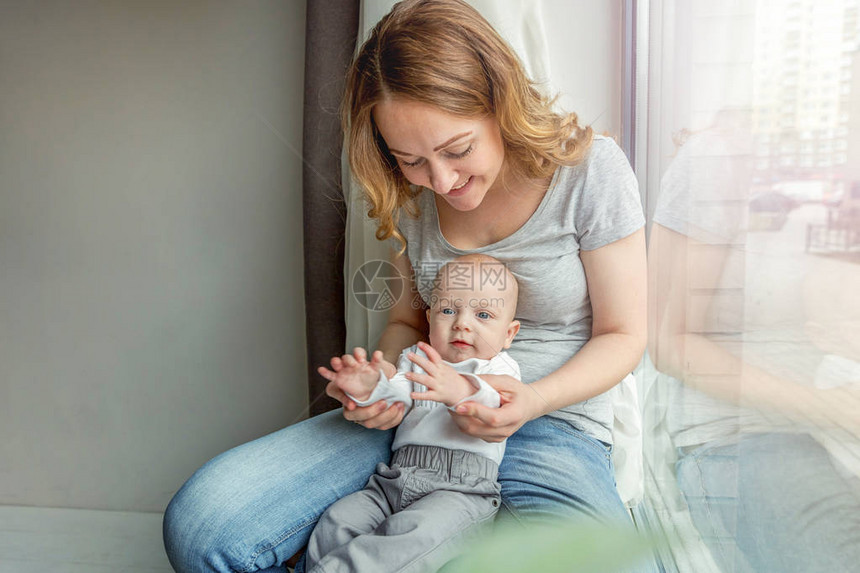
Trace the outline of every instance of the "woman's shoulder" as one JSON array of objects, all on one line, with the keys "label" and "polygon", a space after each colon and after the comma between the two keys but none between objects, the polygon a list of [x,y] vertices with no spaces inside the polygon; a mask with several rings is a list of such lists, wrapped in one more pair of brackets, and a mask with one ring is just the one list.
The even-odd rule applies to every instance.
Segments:
[{"label": "woman's shoulder", "polygon": [[628,235],[644,224],[643,211],[636,178],[625,154],[611,137],[595,135],[592,144],[584,161],[560,173],[558,184],[563,190],[559,195],[564,207],[558,210],[571,218],[577,231],[582,250],[591,250]]},{"label": "woman's shoulder", "polygon": [[629,164],[623,151],[612,137],[601,135],[594,135],[590,146],[581,163],[577,165],[589,170],[609,168],[616,168],[622,166],[629,170]]},{"label": "woman's shoulder", "polygon": [[590,146],[580,161],[572,165],[563,165],[558,168],[556,176],[556,185],[569,189],[574,192],[587,192],[587,188],[591,188],[615,181],[629,179],[632,175],[632,169],[624,153],[612,137],[601,135],[594,135]]},{"label": "woman's shoulder", "polygon": [[588,195],[595,189],[601,189],[606,186],[621,185],[625,187],[635,186],[635,176],[625,154],[612,137],[600,135],[595,135],[587,152],[580,163],[569,166],[561,166],[558,171],[556,183],[559,187],[566,188],[575,195]]},{"label": "woman's shoulder", "polygon": [[419,188],[417,194],[412,200],[412,203],[409,208],[400,207],[397,223],[398,228],[408,244],[420,238],[422,234],[433,228],[436,224],[435,207],[432,192],[425,188]]},{"label": "woman's shoulder", "polygon": [[613,137],[606,135],[598,134],[594,134],[592,140],[592,149],[595,149],[599,151],[606,152],[610,150],[620,150],[620,148]]}]

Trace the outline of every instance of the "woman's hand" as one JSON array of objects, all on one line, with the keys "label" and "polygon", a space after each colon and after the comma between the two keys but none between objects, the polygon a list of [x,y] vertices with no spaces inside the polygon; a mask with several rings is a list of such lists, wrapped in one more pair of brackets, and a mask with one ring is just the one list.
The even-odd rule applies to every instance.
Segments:
[{"label": "woman's hand", "polygon": [[498,391],[501,397],[501,404],[499,408],[491,408],[472,402],[467,402],[457,407],[457,413],[450,413],[460,430],[469,435],[480,438],[488,442],[501,442],[513,434],[527,422],[540,416],[547,407],[546,402],[527,384],[507,375],[487,375],[482,374],[481,378]]},{"label": "woman's hand", "polygon": [[[355,348],[352,355],[345,355],[341,357],[333,357],[331,361],[331,370],[324,367],[318,368],[318,372],[329,381],[325,389],[326,394],[339,401],[343,404],[343,415],[345,419],[359,424],[367,428],[385,430],[395,427],[401,422],[405,412],[404,404],[400,402],[390,405],[383,400],[365,407],[360,407],[343,392],[337,385],[334,380],[338,372],[342,370],[348,364],[353,362],[358,365],[368,362],[366,352],[363,348]],[[371,363],[390,377],[396,373],[396,367],[384,359],[381,351],[377,351],[372,354]]]},{"label": "woman's hand", "polygon": [[814,427],[830,434],[835,437],[840,436],[844,440],[860,440],[860,414],[860,381],[843,386],[825,389],[813,389],[811,399],[804,400],[805,406],[804,412],[809,416],[810,424]]}]

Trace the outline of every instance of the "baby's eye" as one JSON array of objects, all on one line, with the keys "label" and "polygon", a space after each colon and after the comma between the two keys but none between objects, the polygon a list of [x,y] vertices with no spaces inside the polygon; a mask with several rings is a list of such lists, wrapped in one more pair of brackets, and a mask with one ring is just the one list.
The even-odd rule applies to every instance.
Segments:
[{"label": "baby's eye", "polygon": [[491,319],[492,315],[486,311],[480,311],[476,314],[478,318],[484,320]]},{"label": "baby's eye", "polygon": [[441,313],[447,315],[451,315],[455,314],[455,313],[454,309],[450,308],[443,308],[442,310],[441,308]]}]

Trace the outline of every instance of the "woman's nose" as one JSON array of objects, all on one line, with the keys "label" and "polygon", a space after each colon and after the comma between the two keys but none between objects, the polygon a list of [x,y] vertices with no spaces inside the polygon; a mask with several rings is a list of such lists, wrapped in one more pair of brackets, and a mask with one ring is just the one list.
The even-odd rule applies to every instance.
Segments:
[{"label": "woman's nose", "polygon": [[434,192],[442,195],[447,194],[456,183],[458,175],[454,170],[450,169],[443,163],[438,163],[430,167],[430,183]]}]

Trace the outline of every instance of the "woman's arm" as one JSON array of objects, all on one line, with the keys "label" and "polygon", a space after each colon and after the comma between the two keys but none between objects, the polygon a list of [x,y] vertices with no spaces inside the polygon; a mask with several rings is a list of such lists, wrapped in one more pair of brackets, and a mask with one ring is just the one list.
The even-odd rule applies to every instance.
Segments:
[{"label": "woman's arm", "polygon": [[[705,245],[656,223],[652,228],[649,260],[651,288],[649,354],[657,369],[678,379],[687,385],[724,401],[760,411],[777,413],[804,427],[846,430],[851,435],[860,436],[860,391],[857,386],[820,390],[811,383],[805,386],[774,375],[760,368],[744,362],[742,358],[703,333],[709,331],[705,316],[709,301],[705,299],[692,306],[689,295],[690,284],[694,279],[696,288],[706,292],[716,287],[721,276],[726,273],[726,262],[733,247],[724,245]],[[732,282],[742,284],[742,276]],[[695,273],[691,267],[694,260],[696,264]]]},{"label": "woman's arm", "polygon": [[[426,339],[427,328],[425,308],[414,285],[412,266],[407,256],[393,253],[391,261],[403,278],[403,290],[400,297],[389,311],[388,323],[381,336],[378,348],[383,354],[386,364],[383,368],[391,375],[395,364],[402,350]],[[400,401],[390,405],[382,400],[370,406],[359,407],[342,392],[334,383],[330,382],[326,388],[326,393],[344,404],[344,417],[366,427],[384,430],[392,428],[400,423],[405,412],[404,404]],[[357,360],[366,360],[366,353],[361,349],[356,349],[355,356]],[[333,361],[332,366],[337,369]]]},{"label": "woman's arm", "polygon": [[612,388],[634,369],[641,359],[647,340],[647,273],[644,228],[631,235],[592,251],[583,251],[580,256],[585,270],[593,317],[591,338],[575,355],[556,371],[528,385],[505,376],[485,376],[486,380],[502,394],[502,408],[492,410],[473,404],[466,404],[455,418],[461,430],[489,441],[499,441],[512,434],[526,422],[558,409],[589,399]]},{"label": "woman's arm", "polygon": [[381,336],[378,347],[389,362],[395,363],[403,349],[413,345],[420,341],[427,341],[428,326],[426,315],[426,307],[419,295],[414,280],[414,272],[409,259],[406,254],[400,255],[392,252],[390,260],[404,279],[402,294],[394,306],[389,311],[388,323]]},{"label": "woman's arm", "polygon": [[535,411],[533,418],[588,399],[608,391],[634,369],[641,359],[647,343],[647,267],[644,228],[631,235],[592,251],[582,251],[580,255],[585,271],[593,318],[591,339],[561,368],[530,385],[542,399],[535,401]]}]

